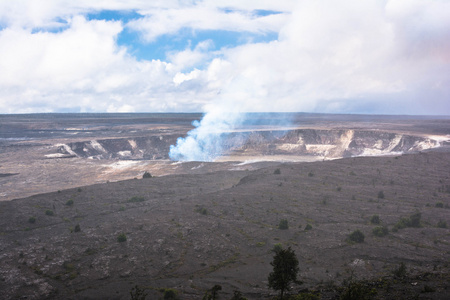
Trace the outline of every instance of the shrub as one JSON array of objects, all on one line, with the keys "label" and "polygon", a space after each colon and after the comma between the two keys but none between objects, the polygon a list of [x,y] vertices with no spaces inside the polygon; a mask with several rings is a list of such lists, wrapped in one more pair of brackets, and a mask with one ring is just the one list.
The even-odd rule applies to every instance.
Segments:
[{"label": "shrub", "polygon": [[69,199],[65,204],[68,206],[72,206],[74,203],[75,202],[71,199]]},{"label": "shrub", "polygon": [[311,230],[312,228],[313,227],[309,224],[308,223],[305,227],[305,230]]},{"label": "shrub", "polygon": [[74,229],[74,232],[78,232],[82,229],[80,229],[80,225],[78,224],[77,224]]},{"label": "shrub", "polygon": [[207,213],[208,213],[206,208],[200,207],[196,209],[196,213],[197,212],[203,215],[207,215]]},{"label": "shrub", "polygon": [[437,227],[440,228],[447,228],[447,224],[446,221],[440,220],[439,221],[437,224]]},{"label": "shrub", "polygon": [[278,227],[279,229],[284,230],[288,229],[289,228],[288,223],[289,222],[285,219],[281,219],[283,220],[280,220]]},{"label": "shrub", "polygon": [[443,208],[444,206],[445,205],[441,202],[439,202],[435,204],[435,207],[439,208]]},{"label": "shrub", "polygon": [[32,218],[31,216],[28,220],[29,223],[34,224],[36,222],[36,218],[32,216]]},{"label": "shrub", "polygon": [[46,209],[45,214],[49,216],[53,216],[54,214],[55,213],[51,210],[47,210]]},{"label": "shrub", "polygon": [[387,227],[385,226],[377,226],[379,227],[375,227],[372,232],[375,236],[382,237],[387,235],[388,233],[389,232]]},{"label": "shrub", "polygon": [[164,289],[163,292],[163,299],[166,300],[175,300],[179,299],[178,295],[178,291],[177,291],[174,289]]},{"label": "shrub", "polygon": [[435,289],[432,287],[428,285],[425,285],[421,292],[422,293],[430,293],[435,292]]},{"label": "shrub", "polygon": [[396,231],[399,229],[407,228],[408,227],[412,227],[416,228],[421,227],[420,218],[421,220],[421,213],[419,212],[416,213],[407,218],[401,218],[394,226],[394,230]]},{"label": "shrub", "polygon": [[142,179],[143,178],[152,178],[152,175],[148,172],[146,171],[143,175]]},{"label": "shrub", "polygon": [[313,177],[314,175],[314,174],[311,170],[308,174],[309,177]]},{"label": "shrub", "polygon": [[127,239],[126,235],[123,233],[122,233],[118,235],[117,240],[119,242],[125,242]]},{"label": "shrub", "polygon": [[411,223],[411,227],[415,227],[416,228],[421,227],[420,218],[421,220],[421,213],[419,212],[416,213],[410,216]]},{"label": "shrub", "polygon": [[130,292],[131,300],[145,300],[147,295],[146,291],[145,293],[145,288],[143,289],[139,288],[137,285],[133,288],[132,288]]},{"label": "shrub", "polygon": [[399,267],[393,270],[393,275],[398,278],[402,278],[406,276],[406,265],[402,262],[399,266]]},{"label": "shrub", "polygon": [[289,298],[291,300],[320,300],[320,294],[316,294],[309,292],[302,292],[298,294]]},{"label": "shrub", "polygon": [[371,223],[374,224],[380,224],[380,219],[378,215],[373,215],[370,220]]},{"label": "shrub", "polygon": [[135,196],[127,200],[127,202],[134,203],[138,202],[142,202],[145,201],[145,198],[140,196]]},{"label": "shrub", "polygon": [[233,293],[233,297],[229,300],[247,300],[247,298],[243,297],[241,292],[236,290]]},{"label": "shrub", "polygon": [[376,294],[376,289],[370,287],[370,286],[367,282],[363,281],[357,282],[352,281],[346,286],[339,299],[344,300],[369,300],[373,298],[374,297],[372,296]]},{"label": "shrub", "polygon": [[278,174],[277,175],[281,174],[281,171],[278,167],[276,170],[275,168],[274,174]]},{"label": "shrub", "polygon": [[80,188],[78,188],[77,191],[80,192],[83,190]]},{"label": "shrub", "polygon": [[378,198],[380,199],[384,199],[385,196],[383,191],[382,190],[378,192]]},{"label": "shrub", "polygon": [[411,222],[409,218],[402,218],[394,225],[394,229],[396,230],[406,228],[406,227],[410,227]]},{"label": "shrub", "polygon": [[364,242],[365,237],[363,233],[359,230],[356,230],[350,234],[349,237],[350,241],[358,243],[360,243]]}]

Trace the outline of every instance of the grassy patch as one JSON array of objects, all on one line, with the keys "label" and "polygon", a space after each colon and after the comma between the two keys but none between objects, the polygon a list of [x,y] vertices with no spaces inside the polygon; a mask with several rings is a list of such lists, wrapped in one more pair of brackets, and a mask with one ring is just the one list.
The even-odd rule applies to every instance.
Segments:
[{"label": "grassy patch", "polygon": [[135,196],[131,197],[131,198],[127,200],[127,202],[132,203],[141,202],[145,201],[145,198],[140,196]]}]

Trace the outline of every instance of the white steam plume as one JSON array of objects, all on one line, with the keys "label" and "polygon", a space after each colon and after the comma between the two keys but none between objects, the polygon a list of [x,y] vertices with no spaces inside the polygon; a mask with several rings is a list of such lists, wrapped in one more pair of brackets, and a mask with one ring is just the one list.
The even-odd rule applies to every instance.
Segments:
[{"label": "white steam plume", "polygon": [[187,137],[183,138],[181,137],[177,139],[177,144],[170,146],[169,156],[171,160],[180,161],[212,161],[223,154],[224,150],[224,143],[227,135],[243,122],[246,115],[235,111],[229,111],[216,107],[206,114],[201,121],[194,121],[193,124],[196,128],[188,132]]}]

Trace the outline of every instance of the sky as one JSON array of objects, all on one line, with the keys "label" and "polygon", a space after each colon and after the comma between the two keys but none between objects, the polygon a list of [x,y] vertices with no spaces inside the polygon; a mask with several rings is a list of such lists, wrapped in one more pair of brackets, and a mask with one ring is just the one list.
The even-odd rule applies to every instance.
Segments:
[{"label": "sky", "polygon": [[369,114],[413,114],[450,115],[450,0],[264,0],[253,1],[245,0],[76,0],[0,0],[0,113],[85,112],[205,112],[218,111],[354,113]]}]

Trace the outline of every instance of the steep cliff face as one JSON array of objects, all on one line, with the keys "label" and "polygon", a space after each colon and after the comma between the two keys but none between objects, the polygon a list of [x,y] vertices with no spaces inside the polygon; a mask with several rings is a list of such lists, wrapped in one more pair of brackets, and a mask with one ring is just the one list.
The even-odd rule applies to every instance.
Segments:
[{"label": "steep cliff face", "polygon": [[176,137],[168,136],[151,136],[149,137],[123,138],[85,141],[81,142],[76,142],[65,144],[60,144],[58,148],[58,153],[65,155],[73,155],[78,157],[94,159],[138,159],[153,160],[168,159],[168,153],[170,145],[176,141]]},{"label": "steep cliff face", "polygon": [[[241,146],[229,147],[233,151],[250,151],[258,152],[265,155],[308,155],[319,156],[327,158],[336,158],[356,156],[381,155],[413,152],[433,148],[440,145],[437,141],[429,138],[385,132],[373,131],[349,130],[328,130],[301,129],[285,132],[270,131],[268,132],[254,132],[248,133],[248,140]],[[242,140],[241,136],[238,140]]]},{"label": "steep cliff face", "polygon": [[[439,142],[431,138],[387,132],[362,130],[334,130],[298,129],[286,131],[255,131],[227,133],[222,135],[223,155],[231,155],[235,157],[241,155],[255,155],[316,156],[326,158],[336,158],[357,156],[381,155],[413,152],[438,147]],[[95,159],[132,159],[155,160],[168,159],[169,146],[175,144],[177,136],[152,136],[144,137],[95,140],[62,144],[58,147],[58,154]]]}]

